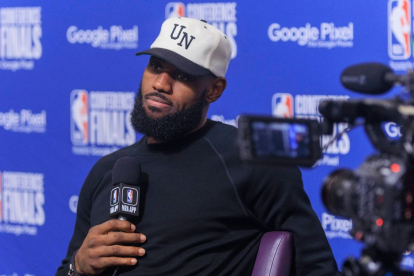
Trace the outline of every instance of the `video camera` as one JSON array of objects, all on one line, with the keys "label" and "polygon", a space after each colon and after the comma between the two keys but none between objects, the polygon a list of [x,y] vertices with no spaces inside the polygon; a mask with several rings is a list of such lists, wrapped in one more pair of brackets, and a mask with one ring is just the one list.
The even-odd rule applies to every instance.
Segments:
[{"label": "video camera", "polygon": [[[352,219],[353,225],[350,235],[366,244],[359,260],[352,257],[347,259],[343,265],[343,274],[348,275],[414,275],[414,273],[401,270],[399,264],[405,251],[414,249],[414,83],[414,72],[410,71],[404,76],[395,75],[389,67],[378,63],[366,63],[346,68],[341,75],[341,82],[347,89],[373,95],[385,93],[396,84],[405,86],[406,92],[392,99],[327,100],[320,103],[319,112],[323,117],[323,121],[307,119],[291,119],[262,116],[242,115],[239,119],[239,145],[241,158],[248,162],[282,165],[294,165],[312,167],[323,156],[320,144],[322,135],[332,134],[334,123],[347,123],[349,127],[347,131],[362,124],[372,144],[379,152],[368,157],[360,167],[355,170],[345,169],[336,170],[325,178],[322,188],[322,199],[327,209],[334,214]],[[384,133],[384,124],[392,122],[401,127],[401,139],[392,139]]]}]

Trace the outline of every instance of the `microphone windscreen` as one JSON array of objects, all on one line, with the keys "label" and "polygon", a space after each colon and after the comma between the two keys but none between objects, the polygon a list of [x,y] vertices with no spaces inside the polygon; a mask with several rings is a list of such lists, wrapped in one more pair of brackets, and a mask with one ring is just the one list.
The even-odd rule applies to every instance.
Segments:
[{"label": "microphone windscreen", "polygon": [[112,184],[115,185],[122,183],[137,186],[139,182],[141,171],[141,166],[137,159],[132,157],[122,157],[115,162],[112,172]]},{"label": "microphone windscreen", "polygon": [[378,63],[365,63],[361,64],[348,67],[342,72],[341,77],[341,82],[344,87],[350,90],[367,94],[375,95],[382,94],[388,91],[392,88],[394,83],[386,81],[386,74],[393,74],[392,69],[385,65]]}]

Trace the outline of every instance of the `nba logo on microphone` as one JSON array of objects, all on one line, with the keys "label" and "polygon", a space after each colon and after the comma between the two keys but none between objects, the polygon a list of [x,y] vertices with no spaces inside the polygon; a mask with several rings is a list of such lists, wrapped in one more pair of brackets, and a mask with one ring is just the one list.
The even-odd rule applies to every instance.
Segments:
[{"label": "nba logo on microphone", "polygon": [[133,202],[133,191],[129,189],[127,191],[127,203],[128,203],[132,204]]},{"label": "nba logo on microphone", "polygon": [[89,118],[88,99],[88,95],[87,91],[83,90],[73,90],[71,93],[71,140],[74,145],[84,145],[88,144],[89,138]]},{"label": "nba logo on microphone", "polygon": [[112,199],[113,197],[112,204],[116,204],[118,201],[118,190],[116,189],[114,190],[113,191],[113,195]]},{"label": "nba logo on microphone", "polygon": [[292,95],[287,93],[277,93],[273,95],[272,100],[272,115],[277,117],[288,118],[292,118],[294,114],[293,111],[293,106],[294,104]]},{"label": "nba logo on microphone", "polygon": [[388,5],[388,51],[390,59],[399,60],[404,60],[410,58],[411,54],[411,11],[411,4],[409,0],[389,0]]},{"label": "nba logo on microphone", "polygon": [[165,15],[166,19],[173,17],[184,17],[185,15],[185,5],[181,2],[171,2],[166,5],[165,11]]}]

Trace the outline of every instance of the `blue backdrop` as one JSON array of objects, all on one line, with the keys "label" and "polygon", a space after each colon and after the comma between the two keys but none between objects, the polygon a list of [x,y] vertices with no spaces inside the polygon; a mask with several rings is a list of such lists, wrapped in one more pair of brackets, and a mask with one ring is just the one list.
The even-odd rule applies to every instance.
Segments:
[{"label": "blue backdrop", "polygon": [[[128,117],[148,57],[136,57],[134,53],[148,48],[158,34],[162,22],[168,17],[180,15],[206,20],[226,33],[232,44],[233,54],[227,75],[228,87],[220,100],[211,106],[208,117],[234,126],[240,113],[250,113],[283,116],[282,110],[295,117],[320,117],[316,107],[319,101],[328,97],[340,99],[362,97],[341,87],[339,77],[342,70],[352,64],[370,61],[385,63],[400,73],[412,67],[413,0],[379,0],[259,1],[185,1],[181,2],[125,0],[121,1],[44,1],[0,0],[0,253],[0,275],[53,275],[65,254],[74,227],[77,199],[82,184],[91,167],[102,156],[141,138],[132,131]],[[303,169],[305,188],[320,219],[339,265],[350,255],[358,256],[362,245],[348,235],[352,221],[328,214],[319,195],[323,178],[339,167],[357,168],[373,150],[362,130],[356,130],[343,136],[328,148],[319,164],[314,169]],[[414,256],[408,251],[402,263],[408,268],[414,269]],[[390,124],[386,130],[390,136],[398,136],[398,128]],[[402,88],[395,88],[387,97],[399,92]],[[336,132],[346,125],[335,125]]]}]

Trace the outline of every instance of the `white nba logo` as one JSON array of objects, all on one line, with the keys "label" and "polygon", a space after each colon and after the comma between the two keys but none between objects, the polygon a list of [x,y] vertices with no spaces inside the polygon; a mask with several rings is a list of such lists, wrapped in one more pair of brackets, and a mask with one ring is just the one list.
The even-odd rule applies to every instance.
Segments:
[{"label": "white nba logo", "polygon": [[88,113],[89,115],[88,104],[88,95],[87,91],[83,90],[73,90],[71,94],[71,140],[74,145],[86,145],[89,140],[89,118]]}]

